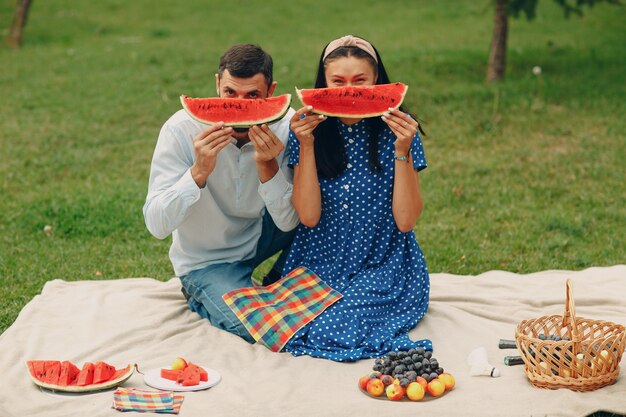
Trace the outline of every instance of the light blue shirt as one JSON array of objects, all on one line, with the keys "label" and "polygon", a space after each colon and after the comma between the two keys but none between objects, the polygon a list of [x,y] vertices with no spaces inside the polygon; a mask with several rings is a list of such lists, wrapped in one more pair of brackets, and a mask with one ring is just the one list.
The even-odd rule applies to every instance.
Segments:
[{"label": "light blue shirt", "polygon": [[233,262],[254,258],[262,227],[262,217],[267,209],[277,226],[285,232],[298,226],[299,220],[291,202],[292,190],[292,170],[288,167],[289,153],[287,146],[289,131],[289,121],[294,112],[291,108],[284,118],[269,126],[285,146],[285,150],[276,158],[280,168],[275,177],[264,183],[260,182],[254,158],[254,148],[251,142],[239,148],[231,143],[219,153],[214,171],[209,175],[205,186],[200,190],[191,175],[190,169],[195,159],[192,139],[207,126],[194,120],[183,110],[178,111],[165,123],[160,132],[152,161],[147,198],[143,210],[146,226],[155,237],[163,239],[172,234],[172,243],[169,254],[176,275],[180,277],[211,264]]}]

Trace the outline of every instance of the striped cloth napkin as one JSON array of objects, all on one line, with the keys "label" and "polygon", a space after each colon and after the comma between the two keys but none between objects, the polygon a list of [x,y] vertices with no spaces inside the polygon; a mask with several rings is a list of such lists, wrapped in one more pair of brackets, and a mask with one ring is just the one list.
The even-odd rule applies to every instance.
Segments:
[{"label": "striped cloth napkin", "polygon": [[264,287],[250,287],[233,290],[223,295],[223,299],[250,333],[255,340],[275,352],[280,351],[289,340],[298,330],[311,321],[331,305],[340,299],[342,295],[322,281],[316,274],[305,267],[298,267],[275,283]]},{"label": "striped cloth napkin", "polygon": [[174,394],[172,391],[159,391],[159,392],[120,387],[116,389],[114,393],[113,408],[122,411],[128,411],[149,412],[178,414],[184,399],[183,395]]}]

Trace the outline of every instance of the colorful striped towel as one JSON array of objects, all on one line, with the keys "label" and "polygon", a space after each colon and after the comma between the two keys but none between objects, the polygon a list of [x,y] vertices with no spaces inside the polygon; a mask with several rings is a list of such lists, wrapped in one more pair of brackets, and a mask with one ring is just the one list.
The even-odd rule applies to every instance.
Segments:
[{"label": "colorful striped towel", "polygon": [[265,287],[248,287],[231,291],[223,295],[223,299],[244,325],[256,341],[264,345],[274,352],[280,351],[292,336],[301,328],[342,297],[340,293],[330,287],[313,272],[304,267],[298,267],[276,282]]},{"label": "colorful striped towel", "polygon": [[113,408],[122,411],[128,411],[149,412],[178,414],[184,399],[184,395],[176,395],[171,391],[150,391],[131,388],[117,388],[114,393]]}]

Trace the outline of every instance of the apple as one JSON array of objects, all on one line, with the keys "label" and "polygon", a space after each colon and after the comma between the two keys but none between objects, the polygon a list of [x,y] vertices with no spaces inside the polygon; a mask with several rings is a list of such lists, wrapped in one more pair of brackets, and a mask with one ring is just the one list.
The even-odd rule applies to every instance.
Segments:
[{"label": "apple", "polygon": [[386,387],[385,391],[387,396],[389,400],[396,401],[400,400],[404,397],[405,391],[404,393],[404,388],[398,384],[391,384]]},{"label": "apple", "polygon": [[412,382],[407,386],[406,390],[406,394],[409,399],[413,401],[418,401],[422,400],[425,394],[425,390],[424,388],[420,383],[416,382]]},{"label": "apple", "polygon": [[438,397],[442,395],[445,391],[445,387],[444,383],[437,378],[432,380],[428,383],[427,388],[428,392],[434,397]]},{"label": "apple", "polygon": [[385,386],[381,380],[377,378],[374,378],[369,380],[366,386],[366,390],[371,396],[378,397],[382,395],[385,390]]},{"label": "apple", "polygon": [[448,391],[454,388],[455,384],[455,380],[453,376],[451,374],[447,373],[443,373],[437,377],[442,383],[443,381],[446,391]]},{"label": "apple", "polygon": [[181,357],[178,357],[174,359],[171,366],[171,370],[184,370],[187,366],[187,364],[186,360]]},{"label": "apple", "polygon": [[369,374],[361,377],[358,381],[358,385],[362,390],[366,390],[367,384],[369,381],[371,379]]}]

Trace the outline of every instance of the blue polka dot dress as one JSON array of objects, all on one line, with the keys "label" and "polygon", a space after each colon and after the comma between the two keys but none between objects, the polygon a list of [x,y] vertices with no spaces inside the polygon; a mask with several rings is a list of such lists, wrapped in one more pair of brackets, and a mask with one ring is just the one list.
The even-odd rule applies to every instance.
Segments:
[{"label": "blue polka dot dress", "polygon": [[[337,121],[344,144],[348,162],[346,171],[337,178],[320,180],[322,208],[320,222],[313,229],[300,224],[284,268],[284,274],[301,265],[306,266],[332,287],[342,293],[343,297],[295,334],[283,349],[296,356],[307,355],[339,361],[350,361],[381,356],[392,350],[406,350],[415,347],[433,348],[430,340],[411,341],[407,334],[427,312],[429,297],[429,277],[424,257],[413,232],[403,233],[396,226],[392,212],[392,197],[394,170],[394,135],[388,127],[381,133],[379,151],[382,172],[372,171],[369,166],[367,133],[364,120],[350,126]],[[411,152],[414,168],[420,170],[427,167],[421,140],[417,134],[412,141]],[[291,149],[290,164],[297,165],[299,161],[299,141],[291,131],[289,142]]]}]

